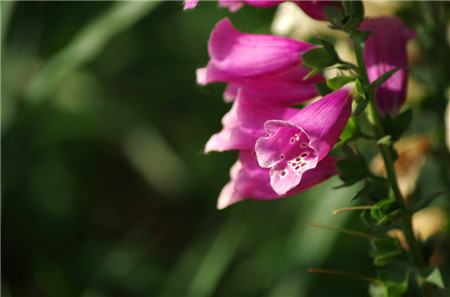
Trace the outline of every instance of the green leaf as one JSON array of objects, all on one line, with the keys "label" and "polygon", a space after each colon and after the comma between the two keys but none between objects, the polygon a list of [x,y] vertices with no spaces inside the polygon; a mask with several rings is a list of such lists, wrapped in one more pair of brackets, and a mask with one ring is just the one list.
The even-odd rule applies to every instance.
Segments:
[{"label": "green leaf", "polygon": [[325,9],[325,14],[328,21],[332,24],[332,28],[341,29],[343,28],[344,11],[341,9],[336,7],[330,6],[326,6]]},{"label": "green leaf", "polygon": [[377,203],[371,208],[370,213],[371,218],[375,221],[377,225],[384,225],[390,223],[393,219],[397,218],[400,213],[400,210],[394,198],[390,197],[392,198],[384,199],[382,200]]},{"label": "green leaf", "polygon": [[411,109],[407,109],[404,111],[395,118],[390,117],[392,116],[386,115],[383,119],[383,127],[386,133],[392,136],[392,139],[395,141],[399,139],[410,126],[412,121],[413,114]]},{"label": "green leaf", "polygon": [[390,135],[387,135],[383,137],[378,140],[377,143],[378,145],[391,146],[392,144],[392,140]]},{"label": "green leaf", "polygon": [[402,254],[402,250],[400,244],[396,238],[384,237],[386,238],[382,238],[371,240],[372,249],[371,253],[373,260],[374,265],[378,267],[385,266],[393,262],[393,260]]},{"label": "green leaf", "polygon": [[346,76],[337,76],[326,81],[328,87],[334,90],[337,90],[341,88],[348,83],[353,81],[356,80],[356,77]]},{"label": "green leaf", "polygon": [[325,48],[321,47],[317,48],[315,48],[305,53],[302,57],[305,65],[310,67],[313,68],[325,68],[333,65],[339,62],[336,58],[331,55],[330,54]]},{"label": "green leaf", "polygon": [[431,193],[423,198],[419,199],[416,201],[413,200],[411,204],[412,212],[415,212],[428,206],[437,198],[444,194],[446,194],[450,192],[448,191],[441,191],[439,192]]},{"label": "green leaf", "polygon": [[364,45],[365,40],[367,39],[370,34],[370,32],[364,31],[355,30],[351,32],[349,38],[355,43],[362,45]]},{"label": "green leaf", "polygon": [[330,55],[331,56],[336,60],[340,61],[340,59],[337,52],[334,47],[334,45],[330,42],[326,40],[321,38],[316,38],[323,47]]},{"label": "green leaf", "polygon": [[351,116],[348,121],[340,137],[341,141],[343,141],[347,142],[354,139],[358,137],[359,133],[359,130],[356,119],[355,117]]},{"label": "green leaf", "polygon": [[342,159],[337,162],[337,167],[338,173],[340,177],[344,182],[344,186],[349,186],[357,182],[366,178],[370,174],[367,167],[367,163],[364,157],[361,153],[357,152],[353,152],[346,158]]},{"label": "green leaf", "polygon": [[407,277],[399,276],[392,273],[380,273],[378,278],[379,282],[373,283],[369,286],[369,292],[371,297],[403,297],[408,291],[408,281]]},{"label": "green leaf", "polygon": [[445,287],[441,273],[439,269],[440,268],[434,268],[431,273],[427,276],[425,280],[426,282],[437,286],[438,287],[442,289],[446,288]]},{"label": "green leaf", "polygon": [[399,68],[397,67],[387,72],[382,75],[376,80],[372,83],[371,84],[370,86],[375,89],[377,88],[391,77],[395,72],[399,70]]},{"label": "green leaf", "polygon": [[355,88],[358,96],[359,96],[365,99],[366,95],[366,93],[365,93],[363,85],[360,79],[357,79],[355,82]]},{"label": "green leaf", "polygon": [[316,75],[322,71],[320,68],[314,68],[302,79],[305,80],[306,80]]},{"label": "green leaf", "polygon": [[349,32],[351,32],[358,28],[359,25],[361,21],[362,20],[357,18],[351,17],[349,17],[349,18],[346,23],[345,23],[343,27],[344,31]]},{"label": "green leaf", "polygon": [[368,100],[365,99],[361,97],[357,96],[353,102],[352,105],[352,113],[354,116],[358,116],[362,114],[368,105]]},{"label": "green leaf", "polygon": [[326,82],[321,82],[316,84],[316,88],[321,96],[324,96],[332,92],[333,90],[328,87]]},{"label": "green leaf", "polygon": [[382,199],[386,197],[389,193],[389,187],[385,178],[372,178],[366,179],[363,187],[351,200],[360,199],[364,200],[368,203],[373,203]]},{"label": "green leaf", "polygon": [[346,21],[343,28],[346,32],[352,32],[358,28],[361,21],[363,20],[364,16],[364,7],[361,1],[342,1],[343,9],[344,7],[345,17]]}]

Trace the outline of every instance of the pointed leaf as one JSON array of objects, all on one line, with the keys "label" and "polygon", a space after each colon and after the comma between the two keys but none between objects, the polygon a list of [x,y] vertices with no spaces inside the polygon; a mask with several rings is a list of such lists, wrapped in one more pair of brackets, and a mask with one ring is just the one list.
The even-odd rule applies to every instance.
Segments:
[{"label": "pointed leaf", "polygon": [[431,193],[423,198],[419,199],[412,204],[412,212],[415,212],[427,207],[428,206],[437,198],[444,194],[450,193],[447,191],[441,191],[439,192]]},{"label": "pointed leaf", "polygon": [[326,82],[321,82],[316,84],[316,88],[321,96],[324,96],[332,92],[333,90],[328,87]]},{"label": "pointed leaf", "polygon": [[445,287],[443,280],[442,275],[439,269],[440,268],[436,268],[426,277],[425,281],[428,283],[429,283],[433,284],[442,289],[446,288]]},{"label": "pointed leaf", "polygon": [[334,90],[337,90],[341,88],[348,83],[353,81],[357,78],[356,77],[346,76],[337,76],[326,81],[328,87]]},{"label": "pointed leaf", "polygon": [[319,48],[315,48],[305,53],[302,57],[305,65],[314,68],[325,68],[329,66],[331,66],[339,62],[336,58],[331,55],[330,54],[325,48],[321,47]]},{"label": "pointed leaf", "polygon": [[321,45],[322,45],[325,50],[327,50],[330,55],[331,56],[337,60],[339,61],[340,59],[337,52],[334,47],[334,45],[330,42],[326,40],[321,38],[317,38],[317,39]]},{"label": "pointed leaf", "polygon": [[378,87],[390,78],[395,72],[399,70],[399,68],[397,67],[387,72],[382,75],[371,84],[371,88],[372,86],[375,90]]}]

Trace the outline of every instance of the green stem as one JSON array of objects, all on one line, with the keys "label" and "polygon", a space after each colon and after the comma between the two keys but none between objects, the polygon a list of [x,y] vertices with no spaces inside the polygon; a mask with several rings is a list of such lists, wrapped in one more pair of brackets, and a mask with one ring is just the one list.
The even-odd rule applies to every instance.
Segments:
[{"label": "green stem", "polygon": [[[379,144],[379,150],[383,159],[387,174],[387,178],[397,203],[400,207],[401,215],[400,219],[401,221],[400,226],[404,234],[409,247],[408,255],[417,268],[422,269],[426,267],[426,264],[418,242],[415,237],[412,226],[412,217],[410,212],[408,211],[407,206],[399,187],[397,180],[394,164],[394,159],[390,147],[385,144]],[[377,139],[380,139],[385,136],[381,118],[376,105],[375,93],[373,88],[368,88],[369,82],[363,55],[363,45],[357,42],[353,42],[353,44],[358,64],[360,76],[364,87],[365,87],[367,100],[369,100],[369,115],[372,121],[372,126]]]}]

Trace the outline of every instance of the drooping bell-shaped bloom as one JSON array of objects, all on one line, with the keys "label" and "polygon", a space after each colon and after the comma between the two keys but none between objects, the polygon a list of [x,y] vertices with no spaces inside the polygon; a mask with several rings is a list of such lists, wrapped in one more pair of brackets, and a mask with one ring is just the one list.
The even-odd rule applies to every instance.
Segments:
[{"label": "drooping bell-shaped bloom", "polygon": [[318,166],[319,162],[327,156],[338,139],[347,122],[351,112],[351,97],[347,89],[341,89],[330,94],[298,111],[295,115],[286,120],[277,119],[266,121],[264,126],[267,136],[260,137],[257,141],[255,147],[258,162],[261,167],[270,169],[270,183],[275,192],[280,195],[286,194],[300,183],[304,174]]},{"label": "drooping bell-shaped bloom", "polygon": [[214,151],[221,152],[231,150],[245,150],[249,151],[254,150],[255,143],[259,136],[265,136],[264,123],[268,120],[273,119],[277,119],[281,120],[290,118],[297,113],[298,109],[282,106],[276,106],[264,101],[257,97],[250,96],[243,90],[239,90],[238,95],[230,111],[223,117],[222,121],[223,127],[221,131],[211,136],[205,147],[205,154]]},{"label": "drooping bell-shaped bloom", "polygon": [[[296,1],[290,1],[297,4],[306,14],[315,19],[322,20],[326,20],[325,11],[325,7],[330,6],[338,7],[340,3],[336,1],[332,1],[308,0],[298,0]],[[245,3],[254,7],[258,7],[262,8],[267,7],[272,7],[280,4],[287,1],[285,0],[219,0],[219,6],[228,8],[232,12],[234,12],[241,8]]]},{"label": "drooping bell-shaped bloom", "polygon": [[[288,2],[293,2],[297,4],[306,14],[312,18],[319,20],[325,20],[326,18],[325,11],[326,7],[340,7],[340,3],[338,1],[328,0],[296,0]],[[218,0],[220,7],[228,8],[231,12],[235,12],[241,8],[245,3],[254,7],[264,8],[276,6],[284,2],[287,2],[287,0]],[[196,7],[199,1],[200,0],[184,0],[184,10],[191,9]]]},{"label": "drooping bell-shaped bloom", "polygon": [[406,94],[408,75],[407,50],[406,45],[408,40],[415,36],[415,32],[405,26],[401,19],[393,17],[381,17],[368,19],[362,22],[360,26],[361,30],[371,32],[365,44],[364,56],[370,83],[373,82],[385,73],[395,68],[399,68],[393,75],[376,90],[377,105],[380,113],[383,115],[389,114],[396,115],[406,99]]},{"label": "drooping bell-shaped bloom", "polygon": [[314,47],[314,45],[282,37],[268,35],[240,33],[234,28],[228,19],[224,19],[217,24],[211,35],[208,45],[210,60],[206,68],[197,69],[197,84],[204,85],[213,82],[227,82],[228,86],[224,94],[225,101],[232,101],[236,96],[238,90],[245,88],[247,93],[252,93],[252,96],[261,98],[261,100],[270,101],[274,104],[296,104],[312,98],[318,95],[315,84],[323,80],[322,76],[318,75],[305,80],[305,76],[309,73],[310,69],[303,67],[300,54]]},{"label": "drooping bell-shaped bloom", "polygon": [[295,66],[284,72],[274,75],[265,76],[260,78],[248,79],[244,79],[237,81],[233,81],[229,82],[224,94],[225,101],[230,102],[235,99],[239,90],[243,90],[247,95],[254,98],[258,98],[262,101],[275,105],[287,106],[288,105],[294,105],[311,99],[319,95],[316,86],[317,83],[324,81],[324,79],[320,74],[304,80],[306,76],[311,70],[305,67]]},{"label": "drooping bell-shaped bloom", "polygon": [[329,156],[320,161],[314,169],[308,171],[303,175],[302,180],[299,184],[284,195],[277,194],[272,188],[270,184],[270,170],[259,166],[253,151],[241,151],[239,155],[239,160],[231,167],[230,174],[231,179],[229,183],[225,185],[220,194],[217,204],[217,209],[223,209],[237,202],[248,199],[263,200],[271,200],[293,195],[308,189],[324,181],[336,173],[335,164],[335,159]]},{"label": "drooping bell-shaped bloom", "polygon": [[217,24],[211,34],[208,45],[208,49],[210,60],[206,67],[197,71],[197,80],[199,84],[204,85],[213,82],[227,82],[240,81],[244,79],[253,79],[273,76],[285,72],[293,67],[301,64],[301,54],[315,47],[313,44],[299,41],[288,38],[270,35],[260,34],[248,34],[242,33],[236,30],[226,17]]}]

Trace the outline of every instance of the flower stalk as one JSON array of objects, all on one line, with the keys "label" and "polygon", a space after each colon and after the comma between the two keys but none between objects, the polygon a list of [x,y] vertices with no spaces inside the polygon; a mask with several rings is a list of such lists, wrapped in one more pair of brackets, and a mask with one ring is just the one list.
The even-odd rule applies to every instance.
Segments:
[{"label": "flower stalk", "polygon": [[[408,245],[409,249],[407,252],[410,259],[419,270],[421,270],[426,267],[426,264],[418,241],[416,240],[412,226],[412,216],[407,207],[407,205],[398,185],[396,173],[394,165],[394,158],[389,144],[383,143],[383,141],[378,141],[378,147],[386,169],[388,182],[394,197],[400,209],[400,226]],[[372,126],[373,131],[377,139],[380,140],[387,136],[384,131],[381,117],[377,108],[375,93],[375,88],[371,87],[369,81],[364,59],[364,44],[353,40],[352,44],[354,49],[358,65],[360,77],[365,91],[366,100],[368,100],[368,111]],[[427,296],[431,297],[431,292],[427,292]]]}]

